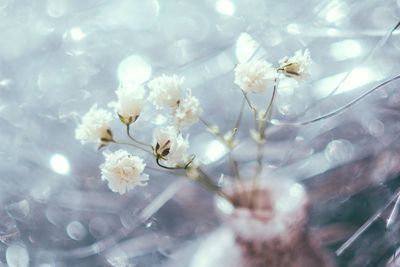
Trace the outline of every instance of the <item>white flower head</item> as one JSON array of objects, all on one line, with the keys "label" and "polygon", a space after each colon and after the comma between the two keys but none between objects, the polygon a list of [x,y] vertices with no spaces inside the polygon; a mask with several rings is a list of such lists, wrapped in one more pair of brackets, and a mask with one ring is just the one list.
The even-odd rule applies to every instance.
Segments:
[{"label": "white flower head", "polygon": [[196,123],[199,119],[199,118],[202,113],[202,108],[201,108],[199,100],[195,97],[191,95],[191,91],[189,89],[187,95],[187,96],[179,101],[179,103],[178,107],[174,110],[173,114],[175,122],[175,125],[179,128],[181,128],[189,126],[192,124]]},{"label": "white flower head", "polygon": [[173,107],[177,106],[179,99],[180,101],[181,90],[183,79],[175,75],[172,76],[162,75],[150,81],[147,86],[148,86],[150,90],[149,100],[154,104],[158,110],[164,107]]},{"label": "white flower head", "polygon": [[144,88],[141,86],[132,85],[134,86],[121,86],[116,92],[117,98],[117,102],[113,102],[108,105],[114,108],[119,117],[121,122],[128,125],[136,121],[140,114],[143,108],[145,103],[144,98]]},{"label": "white flower head", "polygon": [[96,104],[91,107],[91,108],[83,117],[81,123],[75,131],[75,138],[83,144],[91,142],[107,142],[112,140],[112,133],[110,129],[110,123],[112,120],[112,114],[106,110],[98,108]]},{"label": "white flower head", "polygon": [[257,60],[244,63],[240,63],[236,66],[235,70],[235,78],[234,83],[238,85],[244,92],[265,93],[269,85],[273,83],[274,79],[277,77],[277,73],[270,63],[264,60]]},{"label": "white flower head", "polygon": [[310,53],[308,49],[303,50],[305,51],[300,50],[296,51],[293,57],[285,57],[279,61],[280,66],[279,69],[286,76],[294,78],[298,80],[302,80],[306,79],[310,75],[309,70],[312,61],[311,58]]},{"label": "white flower head", "polygon": [[180,164],[187,164],[189,156],[187,151],[189,147],[189,143],[186,136],[185,138],[179,133],[175,127],[169,126],[168,127],[160,128],[155,129],[153,135],[153,145],[156,156],[162,159],[170,166],[176,166]]},{"label": "white flower head", "polygon": [[137,186],[146,186],[149,179],[149,176],[143,172],[146,165],[140,157],[134,156],[130,154],[124,150],[118,150],[114,152],[107,152],[103,153],[105,159],[104,163],[100,165],[102,180],[108,181],[108,186],[113,192],[117,192],[123,194]]}]

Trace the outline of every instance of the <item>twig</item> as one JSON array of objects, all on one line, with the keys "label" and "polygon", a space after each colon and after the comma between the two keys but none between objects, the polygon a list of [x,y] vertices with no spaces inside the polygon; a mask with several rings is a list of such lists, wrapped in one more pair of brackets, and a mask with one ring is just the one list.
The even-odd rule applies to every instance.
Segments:
[{"label": "twig", "polygon": [[341,113],[355,104],[361,100],[375,91],[388,84],[399,79],[400,79],[400,74],[388,80],[387,80],[380,84],[374,87],[347,104],[339,108],[332,112],[316,118],[314,119],[302,122],[287,122],[271,121],[272,124],[280,126],[302,126],[317,122],[328,118],[332,117]]},{"label": "twig", "polygon": [[[364,65],[364,63],[368,61],[376,51],[384,45],[392,35],[394,31],[398,29],[400,26],[400,21],[398,21],[395,26],[388,31],[379,41],[373,49],[361,60],[360,61],[358,65]],[[329,94],[313,105],[312,105],[305,110],[302,114],[303,115],[308,111],[327,99],[328,99],[337,92],[352,73],[353,73],[354,69],[348,71],[345,76],[341,79],[334,89]]]}]

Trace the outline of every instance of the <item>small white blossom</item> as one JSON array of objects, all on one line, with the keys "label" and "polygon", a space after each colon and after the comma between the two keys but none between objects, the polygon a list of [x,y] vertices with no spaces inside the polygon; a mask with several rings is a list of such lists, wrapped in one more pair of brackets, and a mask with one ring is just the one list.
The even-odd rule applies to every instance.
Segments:
[{"label": "small white blossom", "polygon": [[296,51],[293,57],[285,57],[279,61],[280,66],[279,69],[286,76],[294,78],[298,80],[304,80],[310,75],[309,70],[312,61],[311,60],[310,53],[308,49],[305,49],[304,52],[300,50]]},{"label": "small white blossom", "polygon": [[199,101],[196,97],[192,96],[190,91],[189,91],[187,96],[179,102],[179,105],[173,113],[175,121],[175,125],[179,128],[181,128],[189,126],[194,123],[196,123],[199,119],[199,118],[202,113],[202,109]]},{"label": "small white blossom", "polygon": [[264,60],[257,60],[238,64],[235,69],[235,78],[234,83],[238,85],[244,92],[265,93],[269,85],[273,84],[274,80],[277,76],[277,72],[272,66],[272,65]]},{"label": "small white blossom", "polygon": [[140,86],[121,86],[116,92],[117,98],[117,102],[110,103],[110,106],[114,108],[120,119],[123,123],[128,125],[136,121],[140,114],[143,108],[145,103],[144,98],[144,88]]},{"label": "small white blossom", "polygon": [[181,87],[183,82],[183,78],[181,78],[175,75],[171,76],[163,75],[151,80],[148,84],[148,88],[149,86],[150,90],[149,100],[154,104],[158,110],[164,107],[176,107],[180,99],[181,91]]},{"label": "small white blossom", "polygon": [[101,141],[104,142],[112,140],[112,134],[109,126],[112,119],[112,114],[106,110],[98,108],[97,105],[93,105],[89,111],[84,115],[80,124],[75,131],[75,138],[83,144],[90,142],[97,142]]},{"label": "small white blossom", "polygon": [[137,186],[146,186],[149,179],[149,176],[143,172],[146,165],[140,157],[134,156],[123,150],[119,150],[112,153],[108,152],[103,153],[105,158],[105,162],[100,165],[102,180],[108,181],[108,186],[113,192],[117,192],[123,194]]},{"label": "small white blossom", "polygon": [[166,161],[169,166],[175,166],[181,164],[186,164],[188,160],[188,152],[187,152],[189,145],[187,138],[183,138],[183,136],[179,133],[175,127],[169,126],[170,127],[159,128],[155,129],[153,136],[153,145],[155,153],[158,157]]}]

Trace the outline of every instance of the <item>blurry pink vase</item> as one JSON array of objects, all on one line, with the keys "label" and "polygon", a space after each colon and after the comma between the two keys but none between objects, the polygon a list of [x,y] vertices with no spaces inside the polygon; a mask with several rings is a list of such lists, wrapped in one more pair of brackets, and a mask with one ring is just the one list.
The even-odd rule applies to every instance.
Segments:
[{"label": "blurry pink vase", "polygon": [[305,190],[301,185],[288,180],[270,180],[255,187],[251,183],[227,190],[227,194],[231,196],[233,204],[222,198],[216,198],[216,210],[223,222],[223,226],[208,237],[202,244],[192,259],[190,267],[221,267],[225,266],[234,267],[331,267],[335,266],[329,255],[317,244],[308,235],[306,224],[308,216],[309,204]]}]

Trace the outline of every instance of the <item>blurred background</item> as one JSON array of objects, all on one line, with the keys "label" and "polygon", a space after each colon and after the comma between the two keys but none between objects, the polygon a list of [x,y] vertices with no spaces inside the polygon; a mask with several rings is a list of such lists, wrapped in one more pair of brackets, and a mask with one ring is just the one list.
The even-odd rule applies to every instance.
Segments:
[{"label": "blurred background", "polygon": [[[268,128],[269,141],[265,147],[264,177],[273,176],[298,180],[307,187],[313,206],[310,218],[311,233],[320,239],[333,255],[339,266],[400,266],[396,251],[400,241],[397,194],[399,185],[400,82],[395,81],[375,91],[338,115],[306,125],[297,125],[336,111],[379,84],[400,74],[400,32],[397,28],[400,17],[400,1],[290,0],[200,0],[0,0],[0,266],[145,266],[187,266],[201,239],[220,225],[213,212],[213,195],[181,178],[150,170],[151,178],[149,186],[131,191],[123,196],[111,192],[101,180],[98,166],[104,159],[93,145],[82,146],[74,137],[74,130],[81,116],[96,102],[102,107],[115,98],[114,92],[121,82],[145,83],[157,75],[174,73],[185,77],[184,86],[190,88],[203,106],[205,118],[226,132],[234,126],[242,95],[238,87],[233,84],[235,64],[253,59],[264,59],[274,63],[300,49],[308,48],[314,61],[311,78],[296,88],[282,87],[279,91],[272,118],[278,123]],[[199,123],[189,130],[191,149],[205,165],[206,170],[217,180],[222,172],[229,175],[225,149]],[[247,109],[239,136],[239,145],[235,152],[245,175],[254,167],[255,146],[248,136],[252,117]],[[134,133],[150,140],[152,127],[164,123],[166,118],[149,110],[139,121]],[[118,122],[113,127],[117,136],[124,138],[124,128]],[[355,232],[367,222],[362,232]]]}]

